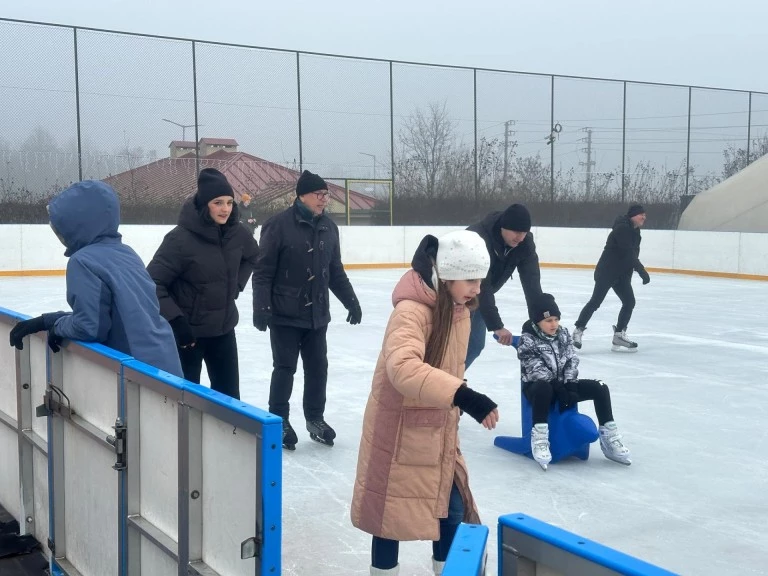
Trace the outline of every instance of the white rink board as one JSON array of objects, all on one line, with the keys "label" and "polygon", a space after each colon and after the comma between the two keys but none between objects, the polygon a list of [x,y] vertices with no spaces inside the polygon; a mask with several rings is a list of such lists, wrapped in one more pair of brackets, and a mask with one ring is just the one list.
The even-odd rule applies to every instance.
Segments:
[{"label": "white rink board", "polygon": [[0,424],[0,459],[3,463],[0,466],[0,504],[15,518],[19,521],[20,508],[21,500],[19,482],[19,466],[18,443],[18,436],[16,432],[7,426]]},{"label": "white rink board", "polygon": [[[42,454],[39,450],[35,449],[33,453],[34,495],[35,500],[34,507],[35,529],[34,536],[41,545],[46,554],[49,553],[47,543],[49,536],[49,516],[48,512],[49,508],[48,473],[48,461],[46,455]],[[45,418],[40,419],[45,422]]]},{"label": "white rink board", "polygon": [[257,438],[239,429],[233,435],[233,426],[204,413],[202,421],[203,453],[203,558],[205,563],[220,574],[231,576],[248,576],[255,573],[255,559],[241,560],[239,543],[255,535],[256,456]]},{"label": "white rink board", "polygon": [[[41,403],[42,398],[44,397],[47,385],[47,373],[46,358],[47,340],[40,338],[31,338],[32,349],[31,360],[31,393],[33,408]],[[46,442],[48,434],[47,427],[47,418],[32,418],[32,430]]]},{"label": "white rink board", "polygon": [[64,366],[64,391],[69,396],[73,409],[77,411],[80,416],[104,432],[105,436],[115,434],[113,429],[117,416],[118,404],[118,376],[120,368],[118,362],[104,360],[114,366],[110,368],[95,363],[81,355],[82,351],[75,346],[63,348],[61,352],[65,353]]},{"label": "white rink board", "polygon": [[16,349],[8,345],[11,326],[4,322],[0,322],[0,411],[16,420],[17,416],[16,366],[15,354]]},{"label": "white rink board", "polygon": [[83,576],[118,576],[118,472],[112,469],[115,459],[114,454],[66,421],[64,428],[65,475],[64,486],[66,502],[65,515],[66,557]]},{"label": "white rink board", "polygon": [[178,576],[178,570],[177,563],[153,543],[143,536],[141,538],[141,576]]},{"label": "white rink board", "polygon": [[141,516],[153,524],[174,540],[178,540],[178,411],[176,401],[167,398],[145,387],[140,387],[140,423],[139,432],[140,456]]}]

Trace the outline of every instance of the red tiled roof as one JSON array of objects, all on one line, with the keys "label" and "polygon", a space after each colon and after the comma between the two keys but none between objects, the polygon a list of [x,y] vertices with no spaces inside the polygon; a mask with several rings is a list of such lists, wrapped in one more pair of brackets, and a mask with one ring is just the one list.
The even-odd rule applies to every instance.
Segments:
[{"label": "red tiled roof", "polygon": [[237,141],[233,139],[219,138],[201,138],[200,141],[201,144],[219,145],[226,146],[238,146]]},{"label": "red tiled roof", "polygon": [[[196,170],[194,153],[189,153],[177,158],[166,158],[105,178],[104,181],[112,186],[123,201],[146,204],[171,203],[180,204],[196,191]],[[287,194],[294,194],[300,172],[243,152],[217,151],[200,159],[200,168],[216,168],[224,174],[233,188],[238,201],[243,193],[249,193],[254,203],[269,202]],[[374,208],[376,200],[369,196],[350,190],[350,209],[355,210],[368,210]],[[334,200],[346,206],[346,189],[328,182],[328,188]]]},{"label": "red tiled roof", "polygon": [[196,143],[193,141],[185,141],[181,140],[183,141],[172,141],[170,145],[168,146],[174,146],[182,148],[193,148],[193,150],[196,146]]}]

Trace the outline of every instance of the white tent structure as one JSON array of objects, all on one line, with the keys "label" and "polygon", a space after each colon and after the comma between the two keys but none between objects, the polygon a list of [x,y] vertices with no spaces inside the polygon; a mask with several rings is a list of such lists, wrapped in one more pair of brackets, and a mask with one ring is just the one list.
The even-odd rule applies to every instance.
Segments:
[{"label": "white tent structure", "polygon": [[768,155],[765,155],[734,175],[711,188],[696,195],[682,214],[678,227],[681,230],[747,232],[768,233]]}]

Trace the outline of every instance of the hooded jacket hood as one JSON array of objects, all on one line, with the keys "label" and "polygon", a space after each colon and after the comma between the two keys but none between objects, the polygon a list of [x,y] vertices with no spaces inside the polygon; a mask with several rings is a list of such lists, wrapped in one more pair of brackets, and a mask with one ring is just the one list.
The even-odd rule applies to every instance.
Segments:
[{"label": "hooded jacket hood", "polygon": [[113,188],[101,181],[87,180],[75,184],[64,190],[49,203],[48,208],[51,225],[57,235],[66,247],[65,256],[69,257],[82,248],[109,238],[120,239],[118,231],[120,220],[120,209],[119,200]]}]

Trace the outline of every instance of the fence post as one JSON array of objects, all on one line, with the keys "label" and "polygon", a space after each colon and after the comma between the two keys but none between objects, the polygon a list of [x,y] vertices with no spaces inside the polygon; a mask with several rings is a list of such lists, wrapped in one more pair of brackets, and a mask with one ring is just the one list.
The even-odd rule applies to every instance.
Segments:
[{"label": "fence post", "polygon": [[394,218],[393,219],[394,210],[393,205],[395,193],[395,174],[396,170],[395,165],[394,129],[394,109],[393,86],[393,62],[389,60],[389,77],[390,99],[390,144],[391,166],[390,206],[390,226],[392,226]]},{"label": "fence post", "polygon": [[[553,205],[554,203],[555,189],[555,169],[554,165],[555,157],[555,141],[553,138],[550,144],[550,200]],[[551,75],[551,119],[550,126],[551,130],[554,130],[555,122],[554,110],[555,92],[555,76]]]},{"label": "fence post", "polygon": [[750,90],[749,94],[748,115],[747,138],[747,144],[746,163],[747,167],[750,163],[751,149],[751,132],[752,110],[752,93]]},{"label": "fence post", "polygon": [[479,205],[479,178],[478,155],[478,134],[477,111],[477,69],[473,67],[473,93],[474,115],[473,121],[474,127],[474,176],[475,199],[476,205]]},{"label": "fence post", "polygon": [[298,124],[299,154],[299,172],[303,171],[303,148],[302,125],[301,95],[300,66],[300,52],[296,51],[297,93]]},{"label": "fence post", "polygon": [[77,27],[73,27],[74,56],[75,88],[76,110],[77,140],[78,160],[78,180],[83,181],[82,151],[81,128],[80,90],[79,85],[79,71],[78,48],[78,44]]},{"label": "fence post", "polygon": [[622,137],[622,170],[621,193],[621,200],[622,204],[625,203],[625,192],[627,176],[626,173],[626,120],[627,98],[627,82],[623,81],[623,94]]},{"label": "fence post", "polygon": [[691,132],[691,117],[692,95],[692,89],[689,85],[688,90],[688,111],[687,134],[686,164],[685,194],[689,195],[689,181],[691,169],[690,168],[690,154]]},{"label": "fence post", "polygon": [[200,170],[200,154],[199,137],[198,114],[197,76],[196,73],[196,41],[192,40],[192,54],[193,76],[193,88],[195,136],[195,156],[196,178],[199,174]]}]

